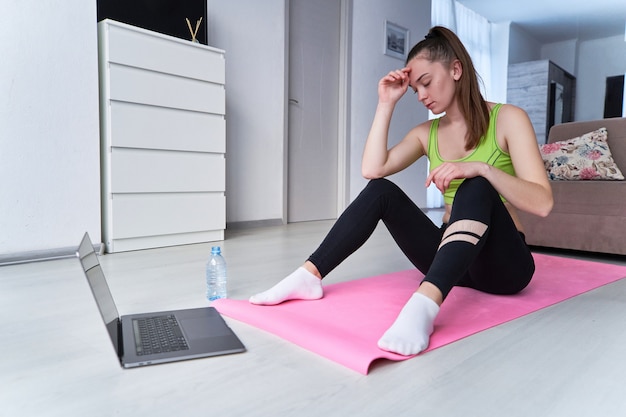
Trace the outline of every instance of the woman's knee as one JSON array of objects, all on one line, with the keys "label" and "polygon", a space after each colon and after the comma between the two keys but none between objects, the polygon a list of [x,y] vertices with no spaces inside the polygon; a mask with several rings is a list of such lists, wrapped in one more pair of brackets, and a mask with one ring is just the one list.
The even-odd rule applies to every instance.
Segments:
[{"label": "woman's knee", "polygon": [[396,184],[389,180],[385,178],[377,178],[369,181],[367,185],[362,192],[366,194],[379,196],[384,194],[402,192],[400,188]]},{"label": "woman's knee", "polygon": [[457,192],[465,192],[469,191],[476,192],[488,192],[495,191],[494,187],[491,184],[487,179],[481,176],[470,178],[465,179],[460,185]]},{"label": "woman's knee", "polygon": [[487,201],[490,199],[495,199],[499,198],[499,194],[488,180],[481,176],[467,179],[462,182],[457,191],[455,197],[455,201],[462,199],[468,199],[482,202]]}]

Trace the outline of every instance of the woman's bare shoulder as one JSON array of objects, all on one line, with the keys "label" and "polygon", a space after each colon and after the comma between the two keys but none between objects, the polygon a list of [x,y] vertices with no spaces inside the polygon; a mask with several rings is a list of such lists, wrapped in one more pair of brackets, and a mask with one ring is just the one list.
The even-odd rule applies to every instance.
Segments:
[{"label": "woman's bare shoulder", "polygon": [[417,140],[421,143],[424,149],[426,151],[429,138],[430,130],[433,120],[428,120],[421,123],[416,126],[410,130],[407,136]]},{"label": "woman's bare shoulder", "polygon": [[435,119],[430,119],[419,124],[412,128],[409,132],[420,137],[424,138],[427,140],[429,136],[431,127]]},{"label": "woman's bare shoulder", "polygon": [[522,132],[527,133],[533,130],[532,124],[526,111],[519,107],[511,104],[503,104],[498,112],[497,127],[497,131],[504,134],[506,136],[516,136],[516,134]]},{"label": "woman's bare shoulder", "polygon": [[506,120],[508,122],[513,122],[516,120],[521,120],[525,121],[528,120],[528,116],[525,110],[517,106],[512,104],[504,103],[501,107],[498,114],[498,118]]}]

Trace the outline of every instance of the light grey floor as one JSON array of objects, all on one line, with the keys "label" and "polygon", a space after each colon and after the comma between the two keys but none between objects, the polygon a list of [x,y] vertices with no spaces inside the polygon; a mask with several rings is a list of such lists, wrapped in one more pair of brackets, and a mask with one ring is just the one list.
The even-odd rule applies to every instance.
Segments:
[{"label": "light grey floor", "polygon": [[[345,416],[604,416],[626,415],[626,332],[626,279],[406,361],[376,363],[366,377],[262,331],[230,319],[226,319],[248,348],[247,353],[127,370],[120,368],[77,260],[69,259],[0,267],[0,305],[3,321],[3,339],[0,343],[0,415],[5,416]],[[199,244],[102,256],[101,261],[121,313],[204,306],[204,267],[211,244]],[[244,298],[271,285],[298,266],[322,239],[332,222],[314,222],[275,227],[229,231],[223,249],[229,268],[231,298]],[[411,268],[382,227],[365,246],[327,278],[330,283]],[[626,265],[625,259],[612,257],[602,260]]]}]

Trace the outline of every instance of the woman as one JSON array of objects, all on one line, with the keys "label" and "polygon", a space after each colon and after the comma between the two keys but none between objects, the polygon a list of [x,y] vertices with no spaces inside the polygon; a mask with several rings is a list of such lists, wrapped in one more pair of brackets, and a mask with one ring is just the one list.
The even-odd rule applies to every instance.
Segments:
[{"label": "woman", "polygon": [[[444,27],[433,27],[425,38],[410,51],[405,67],[391,72],[381,79],[378,86],[379,101],[362,159],[362,175],[371,181],[339,218],[320,246],[299,269],[268,290],[250,298],[251,304],[274,305],[290,299],[320,299],[323,295],[321,279],[364,243],[381,219],[403,252],[426,277],[402,309],[392,326],[383,334],[378,343],[381,349],[405,355],[417,354],[427,347],[440,306],[454,285],[463,286],[494,294],[514,294],[528,286],[534,272],[534,261],[526,243],[516,209],[547,217],[553,205],[552,193],[539,152],[532,126],[526,113],[517,107],[486,102],[480,93],[478,78],[468,53],[456,35]],[[430,158],[430,170],[425,185],[434,184],[444,194],[445,208],[442,227],[437,227],[396,185],[383,178],[406,168],[423,156]],[[388,150],[388,131],[395,104],[410,88],[421,103],[435,114],[446,114],[440,118],[417,125],[396,145]]]}]

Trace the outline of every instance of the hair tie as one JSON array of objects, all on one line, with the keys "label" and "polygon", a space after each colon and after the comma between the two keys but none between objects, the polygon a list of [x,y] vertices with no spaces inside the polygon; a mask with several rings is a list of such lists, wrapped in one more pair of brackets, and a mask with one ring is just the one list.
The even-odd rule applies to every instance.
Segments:
[{"label": "hair tie", "polygon": [[431,39],[436,37],[436,35],[435,35],[430,32],[423,38],[427,39]]}]

